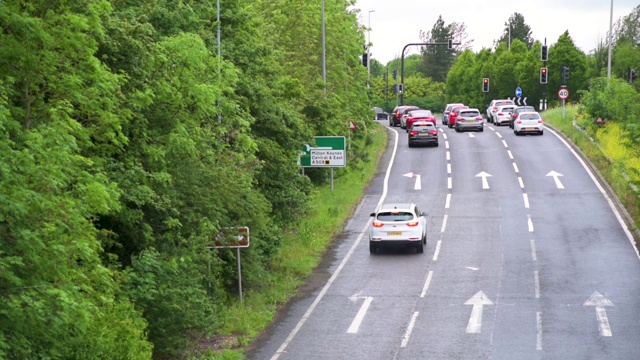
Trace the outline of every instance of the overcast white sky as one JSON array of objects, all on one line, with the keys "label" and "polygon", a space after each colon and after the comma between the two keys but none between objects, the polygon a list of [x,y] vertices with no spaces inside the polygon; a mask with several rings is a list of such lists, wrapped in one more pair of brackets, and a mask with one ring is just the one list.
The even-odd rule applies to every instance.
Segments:
[{"label": "overcast white sky", "polygon": [[[500,37],[510,16],[517,12],[523,15],[526,24],[530,26],[534,40],[547,41],[548,46],[554,44],[562,33],[567,30],[577,47],[588,53],[595,48],[599,40],[606,40],[609,24],[611,5],[613,1],[613,22],[629,14],[639,4],[638,0],[515,0],[511,1],[497,0],[439,0],[435,1],[415,0],[357,0],[355,7],[361,9],[360,22],[365,26],[370,25],[371,30],[369,35],[372,46],[372,57],[383,64],[401,56],[402,49],[407,43],[421,42],[419,37],[420,31],[430,31],[441,14],[446,25],[454,22],[463,23],[467,25],[468,40],[473,39],[473,50],[477,52],[483,48],[493,48],[493,41]],[[419,47],[415,46],[407,49],[405,56],[418,52]]]}]

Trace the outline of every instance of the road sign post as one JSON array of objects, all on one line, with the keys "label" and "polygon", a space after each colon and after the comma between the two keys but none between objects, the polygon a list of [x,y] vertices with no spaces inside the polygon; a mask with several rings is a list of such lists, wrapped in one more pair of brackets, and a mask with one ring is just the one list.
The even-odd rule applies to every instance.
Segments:
[{"label": "road sign post", "polygon": [[566,98],[567,100],[570,94],[568,89],[563,87],[559,89],[558,94],[559,99],[562,101],[562,108],[563,120],[566,116],[565,103]]},{"label": "road sign post", "polygon": [[[236,248],[237,256],[238,280],[239,292],[240,300],[243,301],[242,280],[241,263],[240,248],[244,248],[249,247],[250,244],[249,227],[243,226],[241,227],[229,227],[222,229],[220,233],[216,234],[214,238],[214,245],[208,247],[209,249],[216,248]],[[211,271],[211,264],[209,261],[209,271]],[[212,287],[210,283],[208,287]]]},{"label": "road sign post", "polygon": [[331,170],[331,188],[333,191],[333,167],[346,167],[346,138],[343,136],[314,136],[315,147],[305,144],[298,159],[298,163],[303,169],[306,167],[329,167]]}]

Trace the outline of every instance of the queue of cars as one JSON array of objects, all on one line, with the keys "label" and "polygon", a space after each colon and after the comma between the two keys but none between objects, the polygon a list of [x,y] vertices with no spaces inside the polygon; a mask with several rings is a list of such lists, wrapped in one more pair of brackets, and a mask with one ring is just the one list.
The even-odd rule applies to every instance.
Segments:
[{"label": "queue of cars", "polygon": [[[426,212],[421,211],[415,203],[391,203],[383,205],[371,214],[373,220],[369,230],[369,248],[370,254],[376,254],[382,247],[404,247],[415,248],[417,253],[423,253],[427,240]],[[408,135],[408,146],[412,147],[416,145],[433,145],[438,146],[438,130],[436,126],[436,120],[430,110],[421,109],[415,106],[398,106],[389,117],[389,127],[398,125],[406,130]],[[517,106],[510,100],[493,100],[487,109],[487,120],[498,126],[505,124],[514,129],[514,135],[521,135],[529,133],[544,134],[544,121],[538,112],[531,106]],[[471,130],[483,131],[485,119],[478,108],[472,108],[460,103],[446,105],[443,114],[442,125],[446,125],[450,128],[455,128],[456,132]]]}]

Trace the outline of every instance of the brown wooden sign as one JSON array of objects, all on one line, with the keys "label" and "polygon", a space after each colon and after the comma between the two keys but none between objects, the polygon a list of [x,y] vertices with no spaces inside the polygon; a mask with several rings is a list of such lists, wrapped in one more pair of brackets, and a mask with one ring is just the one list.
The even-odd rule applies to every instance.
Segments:
[{"label": "brown wooden sign", "polygon": [[249,227],[229,227],[225,228],[219,233],[214,237],[214,248],[242,248],[249,247],[250,243],[250,238]]}]

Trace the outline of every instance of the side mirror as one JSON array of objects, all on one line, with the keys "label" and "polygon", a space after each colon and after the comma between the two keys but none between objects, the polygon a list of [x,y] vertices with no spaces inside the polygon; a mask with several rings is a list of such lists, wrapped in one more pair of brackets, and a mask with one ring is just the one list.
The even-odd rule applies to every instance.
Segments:
[{"label": "side mirror", "polygon": [[374,212],[369,215],[373,217],[374,215],[375,217],[375,212]]},{"label": "side mirror", "polygon": [[422,216],[426,217],[430,215],[426,212],[424,210],[422,213]]}]

